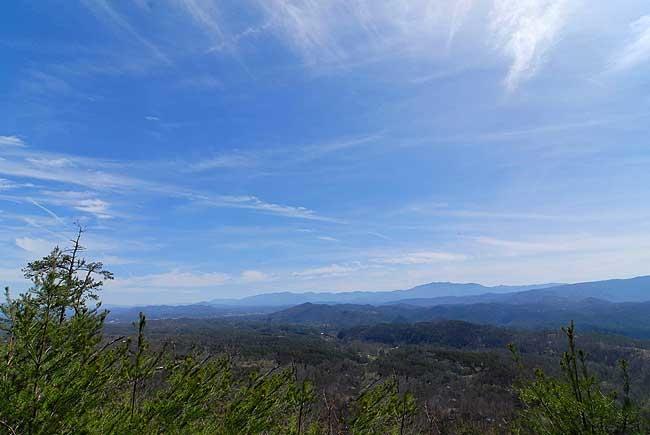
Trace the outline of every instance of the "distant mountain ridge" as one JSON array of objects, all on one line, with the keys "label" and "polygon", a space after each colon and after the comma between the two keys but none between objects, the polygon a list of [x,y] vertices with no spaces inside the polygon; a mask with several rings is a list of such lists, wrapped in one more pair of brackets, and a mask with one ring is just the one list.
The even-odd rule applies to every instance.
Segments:
[{"label": "distant mountain ridge", "polygon": [[552,283],[514,286],[503,285],[490,287],[474,283],[435,282],[421,285],[406,290],[384,291],[361,291],[336,293],[328,292],[315,292],[297,293],[287,292],[260,294],[239,299],[223,299],[213,300],[206,303],[215,306],[266,307],[281,306],[285,307],[307,303],[322,304],[368,304],[372,305],[401,304],[426,306],[485,303],[527,304],[535,303],[552,304],[595,298],[611,302],[641,302],[650,301],[650,275],[625,279],[617,279],[569,284]]},{"label": "distant mountain ridge", "polygon": [[307,292],[303,293],[283,292],[260,294],[239,299],[217,299],[206,302],[209,304],[219,306],[281,306],[296,305],[306,303],[335,304],[381,304],[394,303],[408,299],[425,299],[443,297],[460,297],[477,295],[489,293],[499,294],[535,290],[564,285],[565,284],[552,283],[516,286],[499,285],[491,287],[473,283],[432,282],[404,290],[384,291],[359,291],[335,293],[331,292]]},{"label": "distant mountain ridge", "polygon": [[650,276],[641,276],[627,279],[616,279],[560,285],[544,289],[540,289],[537,293],[541,295],[554,295],[566,297],[575,301],[590,298],[594,298],[606,300],[612,302],[641,302],[650,301]]},{"label": "distant mountain ridge", "polygon": [[573,319],[586,329],[617,333],[639,338],[650,338],[650,275],[627,279],[618,279],[570,284],[544,284],[528,286],[509,286],[487,287],[479,284],[431,283],[404,290],[380,292],[315,293],[282,293],[262,294],[241,299],[220,300],[190,305],[110,308],[109,322],[122,322],[135,320],[140,310],[153,319],[194,318],[228,318],[286,323],[316,324],[335,328],[382,323],[407,323],[445,319],[520,328],[556,328]]}]

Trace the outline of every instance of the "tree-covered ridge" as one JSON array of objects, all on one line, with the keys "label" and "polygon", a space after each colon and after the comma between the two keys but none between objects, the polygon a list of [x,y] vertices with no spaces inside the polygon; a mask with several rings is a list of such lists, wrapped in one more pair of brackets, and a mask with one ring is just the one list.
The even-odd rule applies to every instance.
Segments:
[{"label": "tree-covered ridge", "polygon": [[[214,352],[201,344],[201,329],[191,328],[190,341],[149,340],[147,319],[142,314],[134,329],[106,334],[106,312],[101,306],[99,295],[104,281],[113,278],[101,263],[85,261],[78,237],[70,250],[55,249],[46,257],[28,264],[24,271],[33,284],[27,292],[13,299],[7,289],[7,300],[2,306],[0,353],[0,430],[10,434],[91,433],[327,434],[502,433],[606,433],[613,428],[619,433],[641,433],[644,429],[640,411],[633,405],[627,367],[619,387],[604,388],[588,370],[584,355],[576,350],[573,328],[567,330],[569,350],[563,357],[560,376],[547,375],[538,369],[533,380],[525,375],[518,380],[515,389],[499,389],[498,384],[513,382],[506,360],[500,354],[462,350],[466,347],[501,346],[513,335],[496,328],[454,322],[414,325],[385,325],[342,332],[342,336],[312,335],[310,330],[259,325],[245,331],[234,328],[236,339],[259,341],[277,346],[274,358],[253,358],[266,350],[259,348],[247,357],[225,346]],[[520,411],[517,418],[503,417],[501,422],[468,420],[425,398],[436,377],[452,378],[472,391],[445,390],[442,394],[477,394],[476,398],[512,395]],[[283,336],[293,334],[300,338],[295,348],[283,349]],[[584,417],[589,424],[566,426],[566,415]],[[349,386],[345,389],[334,389],[332,378]],[[373,347],[372,340],[395,347]],[[529,366],[520,364],[523,373]],[[561,413],[564,406],[571,412]]]},{"label": "tree-covered ridge", "polygon": [[548,303],[527,302],[519,304],[493,303],[480,303],[448,305],[440,305],[429,307],[402,305],[357,305],[347,304],[331,305],[306,303],[272,313],[267,316],[269,321],[283,323],[289,322],[310,325],[332,325],[348,327],[361,326],[382,323],[399,323],[428,322],[438,320],[457,320],[474,323],[521,329],[557,329],[573,320],[581,326],[580,330],[622,335],[635,338],[650,339],[650,318],[646,315],[650,309],[650,302],[637,302],[613,303],[595,299],[568,302],[561,300]]}]

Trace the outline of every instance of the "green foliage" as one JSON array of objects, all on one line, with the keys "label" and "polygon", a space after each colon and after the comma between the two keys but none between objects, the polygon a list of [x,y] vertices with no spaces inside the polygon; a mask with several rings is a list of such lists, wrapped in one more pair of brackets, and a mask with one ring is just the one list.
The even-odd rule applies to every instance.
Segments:
[{"label": "green foliage", "polygon": [[[572,321],[569,327],[563,329],[569,345],[561,360],[561,376],[557,378],[548,376],[540,369],[536,369],[533,380],[522,385],[518,390],[519,396],[524,406],[516,423],[516,431],[520,433],[545,434],[603,434],[639,434],[643,433],[637,411],[629,398],[629,378],[626,361],[622,360],[621,365],[623,376],[622,390],[624,395],[621,401],[615,392],[604,392],[595,376],[591,374],[587,366],[585,352],[576,348],[574,325]],[[515,348],[511,345],[511,350],[521,368],[521,359]]]},{"label": "green foliage", "polygon": [[[109,340],[103,334],[106,313],[97,301],[104,280],[113,278],[101,265],[78,258],[83,249],[79,243],[80,232],[71,250],[54,249],[47,257],[29,264],[24,272],[33,284],[29,290],[14,300],[6,290],[6,302],[2,305],[0,353],[2,368],[0,379],[0,425],[3,431],[14,434],[141,433],[268,434],[322,434],[321,423],[310,414],[316,397],[312,383],[306,379],[299,379],[296,365],[273,367],[265,372],[253,371],[246,376],[234,376],[233,363],[228,355],[217,357],[196,352],[177,355],[165,345],[154,350],[145,336],[146,318],[141,313],[134,338],[119,336]],[[415,410],[414,398],[408,394],[398,394],[397,380],[393,379],[367,391],[358,401],[352,424],[352,433],[403,433]]]},{"label": "green foliage", "polygon": [[350,427],[350,434],[405,434],[412,422],[413,417],[416,411],[416,405],[414,397],[409,393],[400,393],[398,378],[394,377],[370,387],[357,399],[356,408],[356,414],[352,420]]},{"label": "green foliage", "polygon": [[100,346],[102,325],[106,314],[97,307],[90,308],[87,303],[96,299],[103,282],[95,277],[111,279],[112,275],[104,270],[101,263],[89,263],[78,258],[79,249],[78,240],[72,251],[53,250],[51,254],[41,260],[30,263],[24,271],[26,277],[32,280],[33,286],[27,293],[14,300],[6,289],[7,302],[0,307],[3,317],[1,326],[4,336],[0,351],[3,366],[0,377],[0,419],[8,430],[18,433],[40,433],[45,432],[70,433],[80,425],[84,415],[101,404],[103,399],[100,390],[113,381],[114,373],[110,369],[118,359],[116,353]]},{"label": "green foliage", "polygon": [[109,341],[102,335],[106,314],[97,302],[91,309],[90,304],[96,301],[104,279],[113,278],[100,263],[87,262],[78,257],[82,250],[77,237],[71,250],[64,251],[57,248],[48,256],[27,266],[25,275],[34,285],[24,294],[12,300],[7,289],[7,301],[2,305],[0,353],[2,368],[0,376],[0,425],[5,432],[30,434],[51,433],[63,434],[82,433],[213,433],[235,434],[272,433],[302,433],[306,413],[314,391],[308,382],[297,383],[295,368],[276,368],[262,375],[255,373],[240,381],[233,379],[231,360],[227,357],[202,356],[198,352],[177,356],[165,346],[153,352],[145,336],[146,319],[141,313],[134,339],[118,337]]}]

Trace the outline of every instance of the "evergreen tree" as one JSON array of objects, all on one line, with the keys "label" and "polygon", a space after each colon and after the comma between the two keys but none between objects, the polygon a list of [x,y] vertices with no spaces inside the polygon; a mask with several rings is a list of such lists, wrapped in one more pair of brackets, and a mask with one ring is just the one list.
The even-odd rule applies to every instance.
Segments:
[{"label": "evergreen tree", "polygon": [[6,288],[6,302],[0,308],[2,315],[0,326],[4,334],[0,355],[3,365],[0,376],[0,422],[12,433],[73,433],[88,413],[102,404],[105,387],[113,382],[116,374],[111,368],[119,361],[119,354],[109,349],[111,343],[102,343],[102,329],[106,313],[98,304],[91,307],[90,303],[96,301],[104,279],[113,279],[100,262],[88,262],[78,257],[82,250],[77,237],[71,250],[67,251],[56,248],[45,258],[28,264],[24,271],[25,277],[32,280],[33,285],[27,292],[13,300]]},{"label": "evergreen tree", "polygon": [[201,433],[212,434],[301,433],[308,404],[312,396],[309,382],[297,384],[293,368],[277,368],[262,375],[253,373],[246,381],[233,380],[230,360],[226,357],[203,356],[196,353],[182,356],[175,355],[165,346],[154,353],[145,337],[146,319],[141,312],[135,338],[116,337],[110,340],[103,336],[103,328],[107,313],[98,301],[103,281],[114,277],[98,262],[88,262],[81,257],[80,231],[70,250],[55,249],[45,258],[28,264],[24,271],[33,286],[14,300],[6,289],[6,301],[2,306],[0,353],[2,368],[0,376],[0,428],[10,434],[147,433]]},{"label": "evergreen tree", "polygon": [[378,383],[365,390],[356,401],[355,412],[350,427],[350,434],[381,434],[402,435],[406,433],[412,422],[413,417],[416,411],[416,405],[414,397],[408,392],[400,392],[399,381],[395,375],[387,380]]},{"label": "evergreen tree", "polygon": [[[556,378],[547,375],[540,369],[535,369],[533,381],[523,383],[516,389],[524,406],[515,425],[515,431],[519,433],[562,435],[600,434],[604,435],[619,434],[639,434],[644,433],[638,413],[629,396],[629,378],[626,361],[621,361],[622,377],[622,399],[618,397],[616,392],[606,392],[602,390],[596,377],[589,372],[585,352],[576,348],[576,334],[573,322],[568,327],[562,329],[566,336],[568,347],[560,362],[561,376]],[[523,368],[520,355],[512,344],[510,348],[519,367]]]}]

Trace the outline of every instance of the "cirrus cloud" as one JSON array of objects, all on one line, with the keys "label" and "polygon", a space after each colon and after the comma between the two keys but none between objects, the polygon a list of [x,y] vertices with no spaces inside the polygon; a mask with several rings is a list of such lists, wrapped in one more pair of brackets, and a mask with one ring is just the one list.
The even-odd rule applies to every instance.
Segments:
[{"label": "cirrus cloud", "polygon": [[450,261],[461,261],[468,258],[466,255],[453,253],[443,252],[421,251],[419,252],[413,252],[395,256],[378,258],[372,260],[374,263],[390,265],[414,265],[429,264]]},{"label": "cirrus cloud", "polygon": [[511,91],[517,88],[521,82],[531,77],[543,63],[545,57],[559,37],[569,15],[571,3],[569,0],[496,0],[491,15],[490,29],[493,33],[493,47],[512,60],[504,83],[507,89]]},{"label": "cirrus cloud", "polygon": [[614,57],[611,63],[611,69],[617,71],[629,69],[639,65],[650,60],[650,14],[641,17],[630,24],[630,30],[632,35],[626,46],[618,53]]}]

